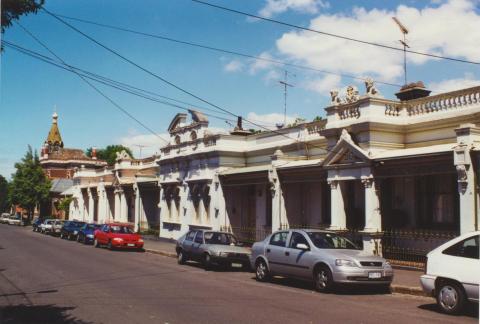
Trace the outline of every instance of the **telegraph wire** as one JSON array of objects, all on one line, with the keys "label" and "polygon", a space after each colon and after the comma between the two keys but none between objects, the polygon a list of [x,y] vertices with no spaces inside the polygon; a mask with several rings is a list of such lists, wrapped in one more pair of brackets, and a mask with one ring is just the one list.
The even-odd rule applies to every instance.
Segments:
[{"label": "telegraph wire", "polygon": [[[367,79],[361,77],[348,74],[338,73],[293,63],[289,63],[287,62],[240,52],[206,45],[182,40],[164,36],[139,31],[127,28],[101,23],[93,21],[55,13],[55,15],[67,19],[79,22],[98,26],[144,36],[163,40],[185,45],[233,55],[239,56],[256,60],[268,62],[282,65],[292,67],[299,69],[308,70],[325,74],[335,75],[347,78],[364,81]],[[375,80],[376,83],[396,87],[400,87],[403,85]]]},{"label": "telegraph wire", "polygon": [[[89,81],[83,76],[73,69],[69,68],[71,72],[74,73],[104,98],[106,99],[118,109],[133,120],[135,121],[144,128],[163,141],[167,143],[170,143],[163,138],[154,131],[139,120],[118,104]],[[17,21],[14,22],[26,32],[26,33],[51,54],[57,58],[64,65],[68,66],[64,60],[54,52],[45,44],[38,38],[32,33]]]},{"label": "telegraph wire", "polygon": [[[149,70],[131,60],[114,50],[103,44],[64,20],[42,7],[41,9],[66,26],[75,31],[104,49],[134,66],[165,83],[182,92],[189,95],[194,98],[206,104],[224,112],[228,113],[236,118],[241,117],[232,112],[213,103],[185,89]],[[302,142],[296,139],[284,134],[281,132],[267,128],[243,117],[242,118],[243,120],[250,124],[262,129],[272,132],[303,145],[310,145],[315,146],[315,145]],[[327,150],[323,147],[316,146],[324,151]]]},{"label": "telegraph wire", "polygon": [[[404,52],[404,49],[388,45],[372,42],[362,40],[351,37],[335,34],[314,29],[309,28],[278,20],[264,17],[257,15],[234,9],[210,3],[205,1],[199,0],[189,0],[196,3],[225,11],[250,17],[293,28],[328,36],[346,40],[359,43],[383,48],[398,51]],[[463,59],[459,59],[455,58],[438,55],[410,50],[406,50],[407,54],[408,53],[425,56],[435,58],[471,64],[480,65],[480,62],[476,62]]]}]

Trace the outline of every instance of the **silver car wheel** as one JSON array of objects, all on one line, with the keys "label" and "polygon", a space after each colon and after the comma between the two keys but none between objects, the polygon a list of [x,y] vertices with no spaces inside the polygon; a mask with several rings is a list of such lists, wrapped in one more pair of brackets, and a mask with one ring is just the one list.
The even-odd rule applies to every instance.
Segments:
[{"label": "silver car wheel", "polygon": [[260,262],[257,266],[257,270],[256,272],[258,279],[263,280],[265,278],[266,272],[266,267],[264,263],[262,262]]},{"label": "silver car wheel", "polygon": [[458,302],[458,298],[457,291],[452,287],[448,285],[444,285],[446,286],[443,286],[439,293],[439,300],[441,304],[442,307],[447,310],[451,310],[455,308]]},{"label": "silver car wheel", "polygon": [[328,282],[328,277],[325,270],[322,270],[318,272],[317,277],[317,283],[321,288],[325,288],[327,286]]}]

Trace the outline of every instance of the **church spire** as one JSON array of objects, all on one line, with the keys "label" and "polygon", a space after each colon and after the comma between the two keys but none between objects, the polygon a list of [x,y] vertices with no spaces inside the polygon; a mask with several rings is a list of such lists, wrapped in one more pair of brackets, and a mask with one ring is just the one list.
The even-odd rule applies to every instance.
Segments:
[{"label": "church spire", "polygon": [[62,140],[58,126],[58,115],[55,111],[52,116],[52,124],[46,141],[45,142],[46,145],[49,149],[49,151],[56,150],[60,149],[58,148],[63,148],[64,145]]}]

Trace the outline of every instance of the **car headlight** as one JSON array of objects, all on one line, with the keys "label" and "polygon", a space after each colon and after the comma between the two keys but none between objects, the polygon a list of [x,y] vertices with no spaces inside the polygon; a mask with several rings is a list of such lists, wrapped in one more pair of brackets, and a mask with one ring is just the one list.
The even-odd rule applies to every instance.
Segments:
[{"label": "car headlight", "polygon": [[94,238],[94,235],[92,234],[87,234],[86,237],[90,238]]},{"label": "car headlight", "polygon": [[74,231],[73,234],[76,235],[78,234],[78,231]]},{"label": "car headlight", "polygon": [[354,267],[358,267],[356,263],[352,260],[342,259],[336,259],[335,262],[336,266],[345,266]]},{"label": "car headlight", "polygon": [[384,266],[387,267],[391,267],[391,265],[389,261],[385,261]]},{"label": "car headlight", "polygon": [[111,240],[121,242],[124,240],[121,238],[114,238]]},{"label": "car headlight", "polygon": [[144,240],[140,238],[139,240],[138,238],[138,243],[144,243]]}]

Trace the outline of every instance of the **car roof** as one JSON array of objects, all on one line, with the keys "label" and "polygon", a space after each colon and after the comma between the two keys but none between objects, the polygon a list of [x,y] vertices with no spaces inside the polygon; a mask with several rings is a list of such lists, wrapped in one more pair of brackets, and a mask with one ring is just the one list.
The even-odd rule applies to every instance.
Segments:
[{"label": "car roof", "polygon": [[300,228],[292,228],[290,229],[280,230],[277,232],[284,231],[290,231],[288,230],[297,231],[302,231],[306,233],[309,232],[326,233],[333,234],[337,234],[333,231],[318,229]]},{"label": "car roof", "polygon": [[105,223],[104,225],[114,226],[112,225],[119,226],[130,226],[130,227],[134,225],[130,223],[116,222],[109,222],[111,223]]}]

